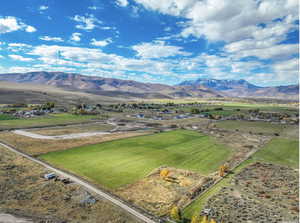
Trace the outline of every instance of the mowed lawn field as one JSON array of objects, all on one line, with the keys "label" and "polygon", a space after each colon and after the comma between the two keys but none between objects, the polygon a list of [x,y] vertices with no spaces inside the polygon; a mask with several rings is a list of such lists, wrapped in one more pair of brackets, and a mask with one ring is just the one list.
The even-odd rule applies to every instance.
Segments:
[{"label": "mowed lawn field", "polygon": [[97,120],[102,118],[101,116],[93,115],[75,115],[67,113],[62,113],[60,114],[53,114],[46,116],[31,118],[4,120],[5,119],[0,119],[0,129],[18,128],[22,127],[45,126],[64,124],[68,124],[86,122],[93,120]]},{"label": "mowed lawn field", "polygon": [[284,165],[294,168],[298,168],[299,166],[299,142],[300,141],[296,140],[281,138],[273,138],[267,145],[253,155],[252,159],[256,161],[260,161],[277,164]]},{"label": "mowed lawn field", "polygon": [[216,122],[216,126],[219,128],[233,130],[239,129],[237,130],[244,132],[248,132],[250,131],[254,133],[263,133],[272,134],[277,133],[286,135],[287,132],[292,131],[298,132],[298,127],[297,125],[279,124],[267,122],[258,121],[254,121],[228,120],[223,120],[225,121],[220,121]]},{"label": "mowed lawn field", "polygon": [[55,165],[87,178],[110,189],[115,189],[124,185],[132,183],[144,177],[156,168],[165,165],[190,170],[197,171],[205,175],[214,171],[231,155],[231,149],[221,144],[217,144],[214,138],[193,131],[183,130],[176,130],[174,131],[159,133],[151,135],[135,137],[107,142],[99,144],[84,146],[62,151],[47,153],[39,157]]}]

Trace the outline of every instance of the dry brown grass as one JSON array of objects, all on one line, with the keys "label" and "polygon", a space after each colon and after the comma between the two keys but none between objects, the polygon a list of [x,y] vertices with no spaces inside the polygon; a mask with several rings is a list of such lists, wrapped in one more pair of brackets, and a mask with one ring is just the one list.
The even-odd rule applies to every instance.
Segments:
[{"label": "dry brown grass", "polygon": [[192,190],[199,189],[209,182],[215,179],[215,176],[209,177],[205,177],[196,172],[173,168],[167,167],[170,172],[169,177],[176,179],[174,182],[165,180],[164,178],[160,176],[160,168],[154,170],[151,174],[144,178],[132,184],[123,187],[117,190],[116,193],[123,198],[157,215],[167,215],[172,207],[176,205],[180,207],[184,206],[191,198]]},{"label": "dry brown grass", "polygon": [[63,127],[55,127],[44,129],[40,129],[28,130],[31,132],[39,134],[44,135],[52,136],[69,134],[78,133],[88,132],[99,131],[108,131],[113,129],[115,127],[114,126],[107,124],[84,124],[80,125],[75,125]]},{"label": "dry brown grass", "polygon": [[86,137],[74,139],[52,140],[39,139],[35,139],[28,137],[15,134],[11,132],[4,132],[0,133],[0,140],[5,142],[29,154],[34,155],[42,154],[54,151],[63,150],[90,144],[94,144],[103,142],[108,141],[142,135],[149,134],[149,130],[148,132],[129,132],[115,133],[107,135],[96,136],[90,137]]},{"label": "dry brown grass", "polygon": [[47,181],[40,177],[48,171],[43,167],[24,158],[11,152],[0,146],[0,208],[1,212],[8,213],[14,215],[27,217],[33,220],[33,222],[89,222],[87,223],[102,222],[118,223],[121,222],[128,223],[139,222],[117,207],[95,195],[91,194],[98,201],[94,204],[85,204],[79,203],[88,196],[87,192],[81,186],[74,184],[70,184],[66,185],[59,181]]}]

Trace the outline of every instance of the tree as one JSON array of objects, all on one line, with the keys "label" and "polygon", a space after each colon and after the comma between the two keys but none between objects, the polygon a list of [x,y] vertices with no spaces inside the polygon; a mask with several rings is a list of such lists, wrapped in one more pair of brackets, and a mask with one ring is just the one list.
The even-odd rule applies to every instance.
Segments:
[{"label": "tree", "polygon": [[192,114],[199,114],[200,112],[200,110],[196,108],[192,108],[191,111]]},{"label": "tree", "polygon": [[160,172],[160,177],[164,178],[168,176],[170,172],[168,169],[162,169]]},{"label": "tree", "polygon": [[208,220],[207,216],[203,216],[203,217],[200,223],[209,223]]},{"label": "tree", "polygon": [[181,213],[180,209],[176,206],[175,206],[171,209],[170,216],[170,217],[176,221],[180,221],[181,219]]},{"label": "tree", "polygon": [[199,223],[200,222],[200,218],[199,214],[196,213],[192,216],[191,223]]},{"label": "tree", "polygon": [[223,164],[222,166],[220,166],[219,174],[222,178],[223,177],[225,173],[225,169]]}]

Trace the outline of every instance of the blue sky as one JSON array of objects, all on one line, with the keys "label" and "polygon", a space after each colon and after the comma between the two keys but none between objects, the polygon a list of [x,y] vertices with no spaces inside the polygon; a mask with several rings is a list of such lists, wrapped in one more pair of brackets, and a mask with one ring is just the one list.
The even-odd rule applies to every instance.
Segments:
[{"label": "blue sky", "polygon": [[41,71],[60,71],[157,83],[176,84],[182,81],[201,78],[230,79],[245,79],[255,84],[262,86],[285,85],[298,83],[299,58],[299,33],[298,0],[244,0],[240,1],[224,0],[86,0],[79,1],[68,0],[3,0],[0,9],[0,73],[7,73]]}]

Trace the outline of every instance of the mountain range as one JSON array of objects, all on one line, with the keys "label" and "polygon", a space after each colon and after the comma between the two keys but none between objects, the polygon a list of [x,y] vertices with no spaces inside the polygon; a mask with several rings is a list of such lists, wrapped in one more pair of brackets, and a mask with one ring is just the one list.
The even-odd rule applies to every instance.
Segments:
[{"label": "mountain range", "polygon": [[295,85],[272,87],[260,87],[252,84],[244,80],[228,80],[206,79],[201,79],[190,81],[185,81],[177,85],[172,86],[163,84],[145,83],[130,80],[126,80],[111,78],[106,78],[94,76],[89,76],[71,73],[57,72],[46,72],[42,71],[40,72],[18,73],[0,74],[0,81],[23,84],[33,84],[50,86],[69,91],[84,92],[89,94],[106,96],[110,97],[131,98],[173,98],[196,97],[262,97],[273,98],[296,99],[298,98],[299,90],[299,85]]}]

